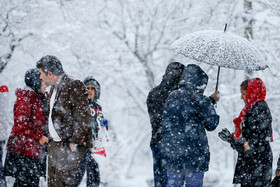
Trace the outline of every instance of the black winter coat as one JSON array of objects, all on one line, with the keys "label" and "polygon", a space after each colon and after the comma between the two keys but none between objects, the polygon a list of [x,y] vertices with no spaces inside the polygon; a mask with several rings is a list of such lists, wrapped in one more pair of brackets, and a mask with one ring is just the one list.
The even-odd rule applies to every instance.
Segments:
[{"label": "black winter coat", "polygon": [[208,77],[204,71],[197,65],[190,64],[186,67],[182,78],[179,84],[179,89],[172,92],[169,96],[164,107],[162,126],[162,135],[161,150],[165,165],[163,167],[168,171],[174,172],[179,170],[180,172],[184,169],[191,173],[204,172],[208,170],[210,158],[209,146],[205,130],[212,131],[216,128],[219,122],[219,117],[216,113],[214,106],[210,99],[203,94],[208,81]]},{"label": "black winter coat", "polygon": [[[238,140],[234,139],[231,143],[231,146],[238,151],[238,157],[236,165],[233,183],[239,183],[243,185],[256,186],[265,187],[270,185],[272,174],[272,159],[273,161],[272,151],[270,145],[270,138],[272,134],[272,126],[271,128],[272,119],[270,111],[265,101],[257,101],[252,107],[246,114],[243,120],[241,135],[242,133],[242,137]],[[248,141],[250,149],[251,150],[245,151],[243,145],[245,141]]]},{"label": "black winter coat", "polygon": [[179,84],[180,74],[182,73],[183,65],[179,63],[172,63],[174,64],[172,68],[174,68],[172,70],[169,68],[163,77],[163,78],[160,84],[151,90],[148,95],[146,103],[147,103],[148,112],[150,117],[150,121],[152,129],[152,135],[150,143],[150,146],[154,146],[159,144],[161,140],[161,128],[162,116],[163,108],[167,98],[171,91],[172,91],[177,88],[178,82]]}]

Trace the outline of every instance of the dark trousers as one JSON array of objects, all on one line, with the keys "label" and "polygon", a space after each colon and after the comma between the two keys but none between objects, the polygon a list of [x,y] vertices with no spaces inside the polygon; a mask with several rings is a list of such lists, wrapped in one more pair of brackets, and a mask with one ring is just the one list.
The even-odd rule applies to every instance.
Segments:
[{"label": "dark trousers", "polygon": [[39,167],[40,165],[39,170],[39,172],[40,176],[45,178],[46,181],[46,171],[47,167],[46,169],[47,162],[46,164],[47,160],[47,146],[45,143],[42,148],[41,155],[41,156],[39,160]]},{"label": "dark trousers", "polygon": [[182,187],[185,181],[185,187],[201,187],[203,186],[203,182],[204,172],[198,173],[191,173],[185,172],[177,173],[167,172],[168,179],[167,186],[168,187]]},{"label": "dark trousers", "polygon": [[98,164],[91,155],[91,151],[92,150],[88,149],[83,159],[80,164],[80,165],[76,174],[75,185],[78,186],[81,182],[85,172],[86,169],[87,171],[87,187],[98,187],[100,183],[100,174]]},{"label": "dark trousers", "polygon": [[167,181],[167,177],[166,173],[163,168],[162,165],[162,159],[161,157],[160,146],[158,145],[154,146],[151,146],[152,153],[153,157],[153,162],[154,180],[154,186],[157,187],[166,187]]},{"label": "dark trousers", "polygon": [[4,169],[4,175],[7,176],[13,176],[15,179],[14,187],[39,187],[39,176],[40,178],[39,171],[39,159],[11,152],[7,151]]},{"label": "dark trousers", "polygon": [[75,187],[75,176],[80,163],[84,156],[86,151],[86,148],[79,146],[77,148],[73,153],[70,148],[69,143],[59,142],[55,142],[51,140],[50,140],[48,144],[48,187]]},{"label": "dark trousers", "polygon": [[3,151],[5,143],[5,141],[0,141],[0,185],[1,187],[5,187],[6,185],[5,177],[4,175],[3,162],[2,164]]}]

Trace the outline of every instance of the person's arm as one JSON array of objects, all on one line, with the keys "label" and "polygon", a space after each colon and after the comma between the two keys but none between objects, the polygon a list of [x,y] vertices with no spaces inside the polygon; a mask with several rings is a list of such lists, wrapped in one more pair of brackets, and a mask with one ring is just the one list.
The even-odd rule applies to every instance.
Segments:
[{"label": "person's arm", "polygon": [[211,101],[208,97],[202,96],[204,97],[200,99],[196,99],[198,100],[200,104],[199,109],[200,107],[200,111],[199,115],[200,119],[206,130],[211,131],[215,130],[219,123],[219,116],[216,112],[214,106]]},{"label": "person's arm", "polygon": [[245,138],[235,139],[234,137],[230,143],[231,147],[237,151],[237,152],[242,153],[245,151],[244,146],[244,144],[246,140]]},{"label": "person's arm", "polygon": [[239,152],[244,152],[244,142],[247,141],[243,138],[239,139],[235,139],[234,137],[234,133],[230,133],[230,131],[226,128],[222,129],[218,134],[218,136],[224,141],[230,143],[231,147]]}]

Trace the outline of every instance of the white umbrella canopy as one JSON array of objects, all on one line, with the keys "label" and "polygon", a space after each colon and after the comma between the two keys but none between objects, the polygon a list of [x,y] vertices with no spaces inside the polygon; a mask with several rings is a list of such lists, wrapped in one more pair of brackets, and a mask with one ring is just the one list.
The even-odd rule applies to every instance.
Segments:
[{"label": "white umbrella canopy", "polygon": [[176,53],[192,59],[212,65],[216,65],[219,67],[218,72],[216,87],[216,91],[218,90],[218,86],[220,67],[242,70],[263,70],[269,67],[266,64],[266,59],[254,44],[246,39],[232,33],[226,32],[227,25],[225,25],[225,31],[211,30],[199,31],[189,34],[184,37],[177,40],[171,45],[171,49]]},{"label": "white umbrella canopy", "polygon": [[189,34],[182,38],[176,41],[172,44],[171,48],[175,53],[180,54],[192,59],[212,65],[216,65],[222,67],[241,70],[262,70],[267,69],[266,60],[262,54],[257,48],[254,44],[246,39],[234,34],[226,32],[214,30],[207,30],[203,31],[200,31]]}]

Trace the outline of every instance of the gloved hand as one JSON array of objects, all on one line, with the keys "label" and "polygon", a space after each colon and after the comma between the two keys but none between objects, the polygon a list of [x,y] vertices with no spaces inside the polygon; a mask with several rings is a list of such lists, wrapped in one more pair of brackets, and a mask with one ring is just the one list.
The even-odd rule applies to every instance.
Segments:
[{"label": "gloved hand", "polygon": [[227,142],[231,142],[232,138],[232,134],[230,132],[227,128],[223,128],[225,129],[222,129],[222,131],[218,133],[218,135],[223,141]]}]

